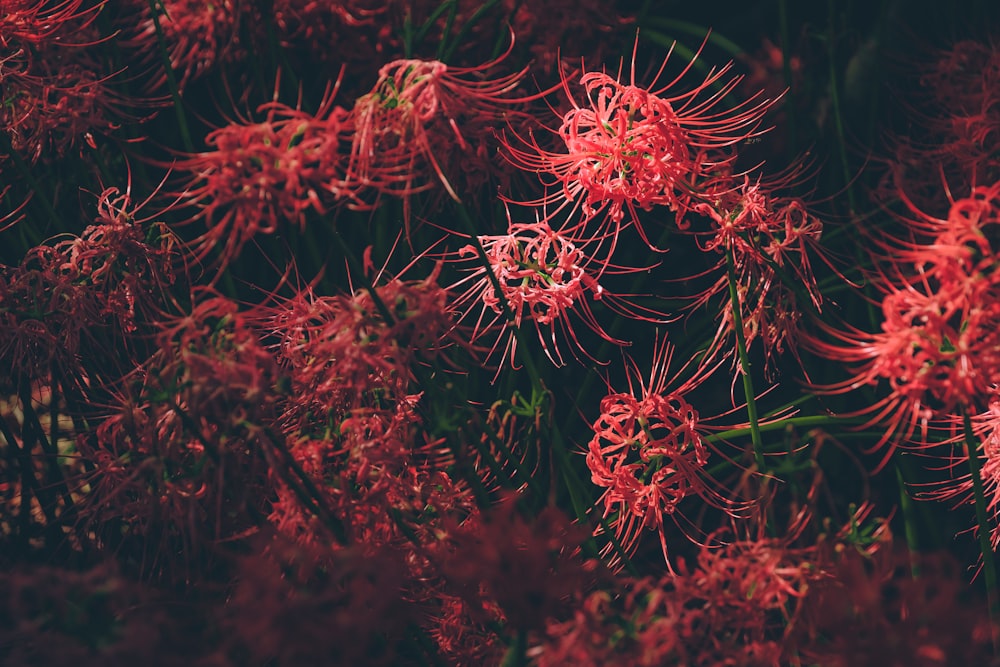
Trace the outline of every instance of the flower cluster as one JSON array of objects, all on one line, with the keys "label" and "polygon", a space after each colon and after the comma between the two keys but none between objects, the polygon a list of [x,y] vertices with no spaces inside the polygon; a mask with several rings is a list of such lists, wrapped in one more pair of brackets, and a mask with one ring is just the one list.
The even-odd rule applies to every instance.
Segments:
[{"label": "flower cluster", "polygon": [[[697,26],[690,9],[645,3],[634,19],[594,0],[349,0],[334,3],[311,0],[0,0],[0,538],[0,664],[331,665],[777,665],[891,663],[898,655],[917,665],[986,664],[989,639],[1000,648],[1000,618],[936,569],[912,581],[886,555],[893,522],[902,521],[911,553],[951,520],[921,522],[907,495],[975,508],[990,602],[1000,601],[992,552],[1000,545],[1000,189],[996,47],[963,41],[924,67],[907,138],[895,138],[892,158],[856,159],[845,145],[862,117],[881,118],[863,96],[876,41],[857,47],[836,37],[861,25],[831,0],[822,68],[795,47],[795,14],[783,17],[780,51],[748,24],[725,36]],[[914,472],[901,456],[895,480],[877,476],[899,446],[937,459],[936,469]],[[840,169],[826,168],[833,137]],[[602,54],[629,52],[616,68]],[[950,618],[930,623],[935,604]]]}]

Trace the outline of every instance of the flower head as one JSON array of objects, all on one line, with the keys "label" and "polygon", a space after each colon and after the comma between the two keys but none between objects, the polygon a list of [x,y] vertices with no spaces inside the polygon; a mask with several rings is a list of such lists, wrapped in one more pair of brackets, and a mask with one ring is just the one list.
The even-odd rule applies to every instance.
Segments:
[{"label": "flower head", "polygon": [[680,519],[679,504],[688,498],[696,495],[711,505],[735,514],[746,507],[727,498],[723,487],[706,472],[712,454],[724,456],[704,439],[709,428],[685,395],[703,381],[713,369],[705,368],[675,388],[669,388],[672,348],[666,340],[656,347],[650,379],[644,380],[633,361],[629,367],[629,388],[627,392],[610,392],[600,403],[601,414],[592,426],[594,434],[588,445],[586,459],[593,483],[605,490],[599,502],[603,507],[603,516],[610,519],[617,538],[628,553],[636,548],[643,529],[654,529],[658,533],[665,562],[670,567],[664,518]]},{"label": "flower head", "polygon": [[[744,104],[728,110],[718,109],[724,97],[737,85],[738,78],[720,84],[729,67],[714,72],[692,89],[674,94],[666,92],[679,85],[692,68],[690,62],[673,81],[662,87],[637,85],[635,79],[635,51],[628,83],[601,71],[584,73],[579,80],[587,100],[582,104],[575,100],[564,75],[562,85],[572,106],[555,132],[557,150],[546,150],[532,137],[506,143],[506,156],[519,168],[539,174],[545,184],[559,189],[546,195],[544,201],[576,202],[587,220],[606,215],[617,228],[627,212],[645,240],[649,242],[638,220],[638,209],[649,210],[654,206],[665,206],[682,217],[700,181],[733,159],[724,149],[755,134],[769,103]],[[668,64],[665,60],[656,79]]]},{"label": "flower head", "polygon": [[208,230],[193,242],[195,255],[201,260],[216,251],[222,267],[231,262],[256,235],[274,233],[283,224],[304,225],[306,212],[311,209],[324,210],[327,205],[353,205],[358,203],[353,191],[345,185],[344,172],[346,157],[342,144],[350,130],[346,111],[332,103],[337,90],[335,85],[327,93],[317,112],[313,114],[273,101],[259,107],[263,120],[238,119],[209,133],[205,140],[212,150],[190,156],[171,165],[174,169],[192,174],[181,194],[187,204],[199,208],[193,219],[205,221]]},{"label": "flower head", "polygon": [[590,307],[590,301],[601,301],[614,307],[618,298],[608,293],[599,282],[607,265],[588,255],[585,245],[577,243],[569,236],[553,229],[546,220],[533,223],[509,223],[507,235],[479,236],[476,242],[485,255],[480,258],[478,245],[468,245],[459,250],[459,257],[477,263],[467,276],[451,287],[468,286],[455,300],[455,310],[469,309],[465,316],[482,306],[471,337],[473,342],[488,333],[496,336],[491,355],[503,344],[502,357],[514,363],[517,341],[514,331],[526,321],[533,323],[546,356],[558,366],[564,363],[557,334],[582,351],[571,315],[579,316],[587,327],[604,340],[620,345],[627,344],[607,334],[597,321]]},{"label": "flower head", "polygon": [[440,185],[452,199],[459,201],[466,191],[483,184],[483,175],[494,171],[489,143],[505,117],[528,98],[515,98],[510,95],[520,84],[527,70],[488,79],[483,74],[502,61],[502,57],[476,67],[456,68],[435,60],[396,60],[381,68],[378,81],[372,91],[357,100],[351,118],[355,128],[349,172],[353,182],[408,199],[410,195]]}]

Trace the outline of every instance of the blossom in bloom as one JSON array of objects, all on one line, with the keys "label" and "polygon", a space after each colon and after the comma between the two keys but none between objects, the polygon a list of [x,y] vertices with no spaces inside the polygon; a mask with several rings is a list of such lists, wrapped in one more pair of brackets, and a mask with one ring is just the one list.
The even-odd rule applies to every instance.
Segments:
[{"label": "blossom in bloom", "polygon": [[[364,544],[384,544],[400,537],[399,526],[391,520],[391,512],[438,512],[440,516],[473,502],[465,484],[453,481],[442,471],[454,463],[452,451],[429,433],[421,413],[423,395],[414,380],[414,365],[432,360],[455,339],[446,292],[437,283],[437,271],[433,273],[421,281],[390,280],[374,288],[375,294],[363,289],[345,295],[319,296],[309,287],[256,309],[257,327],[265,332],[277,362],[287,375],[288,385],[275,425],[285,439],[289,459],[316,489],[319,497],[344,523],[348,538]],[[284,534],[306,542],[327,542],[316,516],[287,479],[279,479],[270,519]]]},{"label": "blossom in bloom", "polygon": [[95,8],[85,6],[83,0],[65,0],[54,3],[43,0],[6,0],[0,15],[0,46],[6,51],[15,52],[19,49],[43,46],[47,43],[58,38],[65,38],[93,21],[96,16]]},{"label": "blossom in bloom", "polygon": [[[599,502],[603,517],[609,521],[617,539],[627,553],[634,551],[644,530],[655,530],[658,534],[664,559],[670,569],[665,518],[681,521],[680,503],[690,497],[698,497],[710,505],[736,515],[747,509],[747,504],[728,498],[726,489],[706,471],[713,455],[724,460],[725,455],[704,439],[711,429],[687,399],[687,394],[701,383],[715,369],[704,367],[678,386],[670,388],[672,346],[665,340],[656,346],[649,380],[644,379],[634,362],[629,362],[629,386],[627,392],[610,392],[600,403],[601,414],[591,426],[594,434],[587,446],[586,461],[593,483],[604,490]],[[611,554],[612,544],[604,551]]]},{"label": "blossom in bloom", "polygon": [[489,79],[484,75],[504,58],[505,53],[497,59],[475,67],[453,67],[436,60],[396,60],[382,67],[375,87],[357,100],[351,114],[354,131],[349,171],[351,182],[409,200],[410,195],[439,186],[456,202],[485,183],[485,176],[495,171],[491,141],[495,130],[501,126],[506,116],[531,97],[514,98],[510,95],[520,86],[526,70]]},{"label": "blossom in bloom", "polygon": [[846,380],[820,388],[835,394],[883,382],[889,391],[884,398],[853,414],[867,416],[866,428],[877,424],[886,428],[873,450],[890,443],[881,465],[886,463],[896,444],[911,440],[919,426],[924,440],[930,423],[969,411],[978,412],[994,394],[1000,380],[1000,269],[993,238],[995,226],[1000,222],[1000,185],[995,185],[953,202],[946,218],[923,215],[905,222],[914,234],[914,241],[882,241],[876,246],[896,261],[874,278],[882,296],[883,321],[879,332],[869,333],[845,324],[842,328],[820,323],[821,329],[838,342],[827,342],[811,336],[806,342],[819,355],[851,364],[854,374]]},{"label": "blossom in bloom", "polygon": [[32,163],[66,156],[74,148],[81,149],[84,144],[95,144],[93,134],[107,134],[118,127],[118,121],[124,116],[121,111],[124,101],[107,83],[111,76],[102,74],[98,65],[78,56],[63,63],[53,71],[43,71],[41,66],[14,70],[4,73],[0,87],[6,101],[0,108],[0,119],[9,138],[11,146]]},{"label": "blossom in bloom", "polygon": [[[991,637],[995,631],[985,599],[970,593],[967,570],[948,553],[922,554],[900,547],[885,558],[870,558],[851,549],[839,551],[832,562],[817,563],[824,574],[814,578],[800,606],[799,622],[789,629],[791,644],[803,664],[819,664],[840,667],[888,665],[912,665],[916,667],[933,667],[962,664],[989,664],[994,658]],[[913,576],[913,569],[918,567],[920,576]]]},{"label": "blossom in bloom", "polygon": [[190,178],[179,194],[185,204],[198,209],[193,219],[203,220],[209,229],[192,243],[196,258],[204,259],[214,252],[223,267],[234,259],[255,235],[273,233],[283,225],[305,225],[305,213],[311,209],[322,211],[329,205],[349,205],[357,202],[352,191],[345,186],[343,142],[350,130],[346,111],[332,103],[337,90],[334,85],[326,94],[316,113],[311,114],[276,101],[261,105],[257,111],[265,116],[260,122],[238,119],[209,133],[205,140],[212,150],[186,157],[170,165],[174,170],[190,173]]},{"label": "blossom in bloom", "polygon": [[144,85],[149,92],[161,89],[167,81],[160,53],[161,46],[165,49],[179,89],[183,90],[188,83],[202,76],[221,61],[234,56],[238,49],[239,17],[240,3],[234,0],[224,0],[213,2],[201,2],[197,0],[165,0],[152,4],[143,0],[134,0],[128,4],[119,21],[124,35],[117,41],[123,49],[138,51],[138,65],[153,71],[145,79]]},{"label": "blossom in bloom", "polygon": [[[977,444],[973,454],[979,459],[979,471],[987,507],[987,515],[990,526],[990,541],[995,551],[1000,545],[1000,394],[995,390],[985,410],[969,415],[972,433]],[[941,460],[935,467],[947,475],[945,479],[929,483],[917,489],[917,498],[948,502],[956,506],[969,506],[975,503],[972,478],[969,466],[969,452],[964,431],[964,415],[955,415],[949,420],[953,435],[928,455]],[[977,525],[976,531],[982,529]]]},{"label": "blossom in bloom", "polygon": [[638,219],[638,209],[649,211],[655,206],[665,206],[682,218],[700,181],[732,162],[733,156],[724,149],[755,135],[770,101],[744,103],[728,110],[720,108],[725,97],[733,90],[740,79],[724,80],[729,66],[714,72],[692,89],[670,94],[690,72],[693,61],[671,82],[658,88],[655,83],[668,63],[666,59],[652,84],[645,88],[635,83],[635,51],[628,83],[603,72],[585,72],[578,81],[584,90],[585,103],[575,100],[565,75],[561,83],[572,106],[556,131],[558,148],[548,151],[533,136],[505,142],[505,156],[521,169],[538,174],[545,186],[557,189],[546,194],[543,201],[573,203],[581,208],[585,221],[606,215],[617,229],[627,212],[645,241],[652,246]]},{"label": "blossom in bloom", "polygon": [[5,1],[0,12],[0,94],[4,102],[0,109],[0,125],[8,136],[12,148],[32,163],[64,157],[72,149],[95,143],[93,135],[111,132],[123,117],[124,100],[107,83],[116,74],[108,71],[105,61],[90,48],[103,40],[93,24],[104,3],[85,3],[80,0],[66,0],[55,2],[32,0]]},{"label": "blossom in bloom", "polygon": [[[459,250],[458,258],[474,264],[468,275],[452,285],[452,290],[465,286],[464,291],[456,297],[453,306],[456,311],[464,311],[463,320],[478,310],[471,338],[473,343],[487,335],[494,340],[490,352],[491,356],[502,347],[501,358],[514,364],[517,342],[514,332],[527,320],[534,326],[545,354],[556,365],[564,365],[560,338],[585,354],[572,321],[578,318],[601,339],[619,345],[628,344],[609,335],[598,322],[590,304],[598,301],[620,315],[651,321],[664,321],[663,314],[632,305],[622,297],[605,290],[599,280],[610,272],[632,272],[640,269],[616,267],[599,258],[600,250],[554,229],[545,219],[532,223],[509,223],[507,235],[477,236],[477,243],[485,254],[485,264],[480,256],[476,245],[470,244]],[[500,287],[497,291],[493,277]]]},{"label": "blossom in bloom", "polygon": [[789,348],[795,353],[803,308],[820,311],[823,301],[811,264],[810,254],[820,254],[819,245],[823,225],[800,198],[780,196],[776,191],[790,182],[797,172],[793,172],[767,182],[745,176],[739,180],[728,177],[720,177],[691,208],[709,222],[708,227],[695,229],[693,222],[689,230],[696,237],[700,250],[719,256],[716,265],[710,272],[718,276],[713,283],[692,298],[690,309],[706,308],[720,297],[728,303],[720,311],[719,322],[712,348],[719,351],[733,333],[735,325],[727,258],[731,257],[744,338],[748,347],[759,338],[764,349],[766,370],[771,371],[773,358]]}]

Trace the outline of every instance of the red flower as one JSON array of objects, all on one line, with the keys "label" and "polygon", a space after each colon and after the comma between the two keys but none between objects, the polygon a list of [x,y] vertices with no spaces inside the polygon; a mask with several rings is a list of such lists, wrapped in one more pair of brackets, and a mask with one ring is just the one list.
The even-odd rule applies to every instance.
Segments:
[{"label": "red flower", "polygon": [[[497,336],[490,351],[491,356],[503,345],[501,367],[505,359],[514,364],[517,343],[513,332],[529,319],[533,325],[545,353],[555,365],[564,365],[560,339],[568,340],[572,347],[590,357],[582,347],[575,331],[573,320],[578,316],[587,327],[602,339],[618,345],[628,344],[609,335],[598,322],[590,306],[590,301],[600,301],[620,315],[650,321],[665,321],[662,313],[632,305],[626,300],[605,290],[598,280],[607,272],[629,272],[644,270],[613,266],[591,254],[585,242],[577,242],[571,236],[552,229],[546,219],[533,223],[509,223],[507,235],[478,236],[489,266],[483,266],[474,245],[466,245],[457,255],[477,264],[468,276],[455,283],[450,289],[468,285],[452,304],[456,311],[466,310],[463,320],[483,305],[474,325],[471,343],[488,334]],[[501,294],[497,294],[490,273],[498,280]],[[510,309],[512,321],[507,321],[504,306]],[[601,251],[597,240],[595,252]]]},{"label": "red flower", "polygon": [[[737,186],[729,176],[722,176],[712,186],[717,192],[705,195],[691,208],[711,222],[707,229],[692,230],[702,250],[720,256],[714,270],[719,276],[712,285],[693,297],[690,308],[714,307],[714,300],[720,296],[726,303],[730,300],[726,252],[732,256],[740,313],[747,346],[759,338],[764,350],[766,371],[770,371],[773,358],[789,347],[795,354],[803,307],[820,310],[822,297],[812,270],[810,255],[818,252],[823,225],[802,200],[777,194],[778,189],[787,186],[799,173],[794,170],[768,182],[744,177]],[[728,303],[719,310],[719,326],[711,349],[729,353],[722,347],[734,330],[733,304]]]},{"label": "red flower", "polygon": [[396,60],[381,68],[377,84],[372,91],[357,100],[350,118],[355,128],[349,171],[351,182],[408,199],[412,195],[440,184],[451,198],[460,202],[461,194],[483,183],[483,175],[492,172],[492,154],[487,144],[513,107],[531,98],[516,98],[509,95],[520,86],[526,70],[492,79],[485,79],[483,74],[498,65],[505,55],[476,67],[456,68],[438,61]]},{"label": "red flower", "polygon": [[152,16],[152,4],[144,0],[133,0],[132,15],[126,14],[121,21],[124,36],[117,42],[122,48],[138,50],[140,63],[155,71],[152,75],[144,77],[146,90],[158,90],[168,81],[160,57],[161,39],[179,88],[184,89],[189,82],[198,78],[227,56],[232,57],[238,45],[239,2],[232,0],[205,2],[198,0],[165,0],[155,3],[156,17]]},{"label": "red flower", "polygon": [[209,229],[193,243],[196,257],[202,260],[215,250],[222,268],[237,256],[245,244],[257,235],[274,233],[282,222],[303,226],[308,209],[325,210],[328,201],[336,205],[358,203],[352,190],[345,185],[344,170],[346,159],[342,144],[350,130],[346,111],[332,103],[337,90],[335,85],[328,92],[314,115],[275,101],[260,106],[257,111],[264,114],[264,120],[255,123],[247,119],[239,119],[210,133],[204,141],[214,150],[189,157],[169,166],[193,174],[189,184],[180,194],[186,203],[200,209],[194,218],[204,220]]},{"label": "red flower", "polygon": [[[882,297],[883,321],[880,332],[868,333],[846,325],[843,330],[821,323],[822,330],[841,343],[829,343],[812,338],[806,342],[820,355],[855,365],[855,373],[848,379],[819,389],[835,394],[882,382],[888,385],[889,395],[850,416],[867,415],[866,428],[879,423],[887,429],[872,449],[891,443],[879,468],[887,462],[896,444],[910,440],[919,426],[924,437],[931,421],[981,408],[1000,384],[1000,263],[990,240],[993,232],[989,226],[1000,223],[1000,183],[992,188],[977,189],[971,196],[954,202],[947,217],[939,220],[926,214],[908,223],[915,233],[928,239],[928,243],[880,241],[881,248],[892,253],[893,268],[876,277]],[[911,264],[917,273],[905,276],[903,269]]]},{"label": "red flower", "polygon": [[[580,80],[588,103],[582,106],[574,99],[564,74],[562,85],[572,106],[556,132],[565,150],[550,151],[542,148],[533,136],[519,139],[523,149],[506,142],[506,155],[519,168],[542,175],[545,186],[558,186],[562,191],[545,195],[544,201],[576,202],[587,220],[606,214],[617,229],[627,211],[646,243],[650,243],[638,220],[637,209],[650,210],[657,205],[666,206],[680,217],[686,212],[692,191],[697,191],[698,183],[733,158],[723,150],[755,134],[770,101],[741,105],[728,110],[719,110],[722,100],[738,84],[738,77],[720,84],[730,67],[714,71],[694,89],[667,96],[666,92],[680,84],[692,67],[690,63],[672,82],[660,87],[635,85],[635,50],[628,84],[603,72],[584,73]],[[667,65],[665,60],[656,79]]]},{"label": "red flower", "polygon": [[655,530],[658,534],[665,562],[670,569],[664,517],[677,521],[681,517],[678,505],[688,497],[697,496],[711,505],[735,515],[746,509],[746,504],[729,499],[722,485],[710,477],[706,471],[712,452],[721,457],[725,456],[703,438],[712,427],[707,426],[685,396],[699,384],[715,369],[704,367],[676,388],[669,389],[671,377],[682,374],[684,369],[671,374],[669,368],[673,349],[666,340],[656,347],[648,381],[644,381],[634,361],[629,363],[629,391],[609,393],[601,402],[601,415],[593,424],[594,435],[589,444],[586,459],[593,483],[605,489],[600,501],[605,519],[609,517],[616,536],[628,553],[636,548],[643,529]]}]

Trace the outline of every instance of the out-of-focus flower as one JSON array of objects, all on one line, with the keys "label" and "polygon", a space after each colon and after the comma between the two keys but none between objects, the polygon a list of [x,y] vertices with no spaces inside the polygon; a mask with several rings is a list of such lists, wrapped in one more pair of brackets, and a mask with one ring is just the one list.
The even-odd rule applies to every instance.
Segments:
[{"label": "out-of-focus flower", "polygon": [[139,54],[134,56],[138,66],[152,73],[143,77],[144,90],[161,92],[168,79],[161,56],[161,46],[165,49],[179,89],[183,91],[191,81],[198,79],[222,61],[234,59],[239,53],[239,32],[240,2],[236,0],[224,0],[213,2],[202,2],[198,0],[163,0],[153,3],[143,0],[132,0],[121,10],[123,15],[119,20],[123,33],[117,42],[122,49]]},{"label": "out-of-focus flower", "polygon": [[211,132],[204,140],[213,150],[187,157],[170,165],[173,169],[192,174],[180,193],[185,204],[198,208],[193,220],[203,220],[209,229],[192,243],[196,257],[202,259],[214,252],[223,268],[237,257],[245,244],[259,234],[272,234],[283,225],[305,225],[305,213],[311,209],[323,211],[329,206],[358,204],[353,191],[347,184],[345,141],[350,132],[348,112],[333,103],[337,86],[329,89],[316,113],[311,114],[275,101],[263,105],[257,110],[265,116],[259,123],[240,118]]},{"label": "out-of-focus flower", "polygon": [[570,664],[596,667],[609,664],[652,667],[666,664],[771,667],[782,663],[786,628],[794,622],[801,599],[806,595],[811,578],[807,553],[798,553],[773,540],[740,541],[719,549],[702,548],[695,569],[681,568],[658,579],[624,579],[617,590],[600,589],[585,596],[571,619],[551,619],[544,639],[528,651],[540,667]]}]

